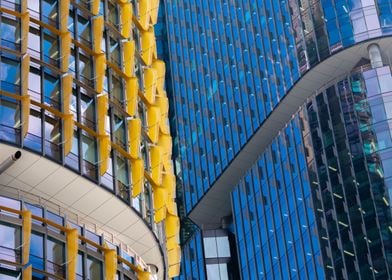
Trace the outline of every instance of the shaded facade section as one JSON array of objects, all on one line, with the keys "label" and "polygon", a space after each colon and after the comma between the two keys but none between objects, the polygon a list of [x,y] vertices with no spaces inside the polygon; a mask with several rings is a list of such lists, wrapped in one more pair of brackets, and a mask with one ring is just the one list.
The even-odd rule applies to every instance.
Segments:
[{"label": "shaded facade section", "polygon": [[278,278],[289,275],[293,279],[390,279],[391,267],[392,237],[390,199],[392,148],[391,124],[392,80],[390,65],[362,59],[349,75],[328,87],[322,89],[305,103],[292,120],[280,133],[232,193],[232,205],[239,260],[243,280],[256,276],[261,279],[273,276]]}]

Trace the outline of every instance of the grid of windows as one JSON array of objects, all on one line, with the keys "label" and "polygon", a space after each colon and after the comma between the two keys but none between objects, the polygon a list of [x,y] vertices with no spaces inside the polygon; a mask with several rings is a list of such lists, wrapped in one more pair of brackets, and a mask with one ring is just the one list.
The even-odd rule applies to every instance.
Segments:
[{"label": "grid of windows", "polygon": [[[313,154],[308,156],[309,175],[313,185],[315,206],[324,257],[328,256],[326,263],[327,271],[338,279],[349,275],[357,275],[369,279],[377,279],[390,278],[390,257],[392,232],[389,227],[391,220],[389,187],[391,175],[390,158],[391,141],[390,130],[389,101],[392,79],[389,65],[371,70],[367,65],[359,65],[350,76],[313,98],[306,107],[310,132],[304,136],[309,145],[313,147]],[[332,252],[332,256],[328,254],[328,248]]]},{"label": "grid of windows", "polygon": [[335,52],[367,39],[391,33],[390,13],[391,9],[390,1],[265,1],[241,1],[237,2],[225,1],[167,1],[165,5],[172,88],[178,141],[176,153],[181,162],[181,174],[184,184],[184,194],[185,210],[189,213],[261,124],[299,78],[314,66]]},{"label": "grid of windows", "polygon": [[[102,250],[103,246],[115,251],[119,258],[119,263],[115,267],[117,279],[121,280],[138,279],[140,270],[137,266],[145,266],[136,255],[132,255],[124,244],[114,244],[84,227],[75,224],[63,217],[39,206],[6,197],[0,196],[1,207],[0,236],[1,243],[0,248],[0,275],[2,279],[19,279],[21,274],[27,278],[26,270],[31,266],[33,279],[47,279],[47,277],[55,279],[69,279],[71,271],[70,267],[75,266],[76,279],[103,279],[108,268],[106,251]],[[68,234],[71,228],[76,229],[79,236],[75,250],[76,262],[72,262],[69,258],[72,248],[68,245],[72,242]],[[32,213],[32,219],[25,215],[18,214],[22,208]],[[64,231],[65,224],[72,225]],[[33,223],[29,230],[29,222]],[[8,211],[12,208],[16,211]]]},{"label": "grid of windows", "polygon": [[348,77],[334,84],[311,98],[279,134],[257,162],[241,181],[232,194],[232,205],[240,266],[243,279],[250,279],[256,275],[261,279],[287,277],[293,279],[390,279],[390,259],[392,232],[390,226],[392,219],[390,210],[391,156],[390,113],[392,76],[390,66],[382,66],[372,69],[366,60],[362,60]]},{"label": "grid of windows", "polygon": [[189,239],[182,247],[183,257],[181,263],[181,274],[175,279],[182,280],[191,279],[195,279],[206,280],[206,274],[204,260],[204,254],[202,242],[202,234],[201,230],[197,229],[194,233]]},{"label": "grid of windows", "polygon": [[317,226],[313,210],[311,189],[307,174],[307,169],[302,136],[300,118],[296,116],[276,138],[254,166],[241,181],[232,194],[232,204],[239,263],[243,279],[251,279],[256,276],[260,279],[267,279],[271,277],[281,279],[323,279],[324,275],[317,233]]},{"label": "grid of windows", "polygon": [[137,211],[156,234],[165,239],[167,253],[168,275],[178,275],[180,257],[178,239],[179,223],[175,200],[175,180],[171,158],[172,143],[168,121],[169,106],[164,83],[165,63],[158,59],[154,28],[158,16],[159,0],[132,1],[98,0],[87,1],[47,0],[0,1],[0,26],[1,30],[0,49],[1,76],[0,91],[0,140],[35,152],[69,168],[111,192]]}]

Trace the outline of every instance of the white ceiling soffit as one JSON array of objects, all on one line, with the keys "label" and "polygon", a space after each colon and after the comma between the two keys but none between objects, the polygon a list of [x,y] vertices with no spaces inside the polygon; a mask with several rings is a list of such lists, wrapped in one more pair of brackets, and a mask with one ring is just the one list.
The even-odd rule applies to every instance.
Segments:
[{"label": "white ceiling soffit", "polygon": [[0,163],[18,150],[22,150],[22,157],[3,173],[0,176],[0,194],[8,195],[6,186],[19,190],[24,199],[29,202],[29,193],[33,195],[30,200],[36,200],[37,196],[44,200],[40,201],[47,206],[50,210],[59,212],[59,206],[62,212],[71,220],[80,224],[90,225],[89,229],[96,227],[97,229],[111,234],[115,238],[126,244],[148,264],[155,264],[159,270],[159,279],[164,279],[164,263],[159,244],[152,231],[136,212],[111,193],[103,188],[60,165],[52,161],[28,151],[0,143]]}]

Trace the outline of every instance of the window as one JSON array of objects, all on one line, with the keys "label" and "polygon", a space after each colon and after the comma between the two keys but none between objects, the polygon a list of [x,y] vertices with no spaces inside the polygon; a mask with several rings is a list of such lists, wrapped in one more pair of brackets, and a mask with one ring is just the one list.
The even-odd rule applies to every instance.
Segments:
[{"label": "window", "polygon": [[[34,268],[41,270],[44,270],[44,262],[43,241],[43,235],[36,233],[32,233],[31,237],[30,248],[30,254],[29,259]],[[43,276],[35,273],[33,273],[33,276],[37,276],[38,278],[36,279],[43,279]]]},{"label": "window", "polygon": [[48,63],[54,66],[58,67],[59,61],[59,49],[58,40],[57,36],[49,31],[46,30],[42,33],[44,33],[43,44],[43,61]]},{"label": "window", "polygon": [[82,42],[84,44],[90,45],[91,39],[91,28],[90,21],[84,17],[80,15],[79,14],[77,18],[78,22],[77,28],[78,30],[78,40]]},{"label": "window", "polygon": [[9,261],[14,262],[20,262],[20,249],[15,249],[20,246],[21,240],[21,234],[20,229],[19,227],[15,227],[11,225],[5,224],[0,224],[0,259]]},{"label": "window", "polygon": [[108,2],[108,15],[109,19],[108,19],[110,23],[117,27],[118,26],[119,18],[118,14],[117,5],[112,3],[109,0]]},{"label": "window", "polygon": [[111,94],[114,101],[115,102],[120,105],[122,105],[124,99],[123,96],[122,86],[121,79],[116,76],[112,75],[112,83]]},{"label": "window", "polygon": [[1,71],[0,72],[1,90],[3,90],[7,91],[11,93],[18,93],[19,91],[20,79],[20,62],[13,57],[6,57],[2,56],[0,59],[1,59],[0,63],[0,67]]},{"label": "window", "polygon": [[84,174],[91,178],[96,178],[96,174],[97,170],[96,167],[97,161],[97,157],[96,144],[94,139],[84,134],[82,134],[82,144],[83,162],[83,166],[82,164]]},{"label": "window", "polygon": [[121,157],[117,157],[116,160],[117,183],[118,187],[119,195],[122,198],[127,201],[129,201],[129,179],[127,169],[127,161]]},{"label": "window", "polygon": [[87,84],[91,86],[92,72],[92,59],[89,57],[79,54],[79,71],[80,79],[87,83]]},{"label": "window", "polygon": [[62,242],[55,240],[51,238],[48,238],[46,246],[47,253],[46,258],[47,266],[46,270],[50,273],[60,276],[64,277],[65,275],[65,265],[64,267],[65,259],[65,254],[64,245]]},{"label": "window", "polygon": [[42,11],[41,13],[42,21],[51,25],[57,28],[58,8],[58,2],[60,1],[54,0],[43,0],[42,3]]},{"label": "window", "polygon": [[91,257],[88,257],[87,260],[87,269],[86,273],[87,275],[87,279],[101,279],[103,278],[102,271],[102,263],[99,261]]},{"label": "window", "polygon": [[1,40],[1,46],[3,46],[10,49],[17,50],[20,48],[20,40],[21,42],[20,33],[20,21],[15,19],[12,19],[8,17],[2,15],[0,24]]},{"label": "window", "polygon": [[58,110],[60,110],[60,84],[58,75],[55,74],[48,71],[45,71],[44,76],[43,86],[44,94],[44,102],[51,106],[52,107]]},{"label": "window", "polygon": [[225,264],[208,264],[206,265],[207,271],[207,279],[210,280],[217,279],[224,280],[229,279],[228,277],[227,264],[223,263]]},{"label": "window", "polygon": [[95,126],[94,116],[95,112],[95,106],[94,99],[86,95],[82,94],[81,95],[80,105],[81,107],[80,109],[81,113],[81,122],[91,128],[94,128]]},{"label": "window", "polygon": [[121,60],[120,57],[121,57],[120,48],[119,42],[115,39],[111,37],[110,38],[110,60],[115,63],[115,64],[120,65]]}]

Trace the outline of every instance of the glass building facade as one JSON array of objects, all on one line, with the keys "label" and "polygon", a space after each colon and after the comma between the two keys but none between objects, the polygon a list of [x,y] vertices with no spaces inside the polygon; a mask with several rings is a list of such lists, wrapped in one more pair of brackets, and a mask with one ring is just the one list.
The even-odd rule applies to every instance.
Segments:
[{"label": "glass building facade", "polygon": [[[159,0],[124,1],[116,0],[71,1],[67,0],[1,0],[0,5],[0,136],[2,148],[13,147],[23,148],[27,157],[31,158],[37,155],[47,160],[48,167],[67,169],[78,175],[79,181],[95,187],[89,193],[91,201],[103,190],[117,203],[136,214],[138,224],[148,228],[161,255],[155,257],[160,264],[152,263],[140,269],[135,261],[132,269],[113,258],[112,265],[119,270],[126,266],[133,276],[120,273],[117,279],[150,279],[154,265],[160,270],[155,277],[172,277],[177,275],[180,267],[179,222],[175,200],[175,179],[172,160],[172,142],[168,117],[169,106],[165,88],[165,63],[158,58],[154,27],[158,20]],[[59,223],[60,232],[56,236],[49,234],[40,234],[46,228],[34,230],[35,211],[33,215],[33,231],[27,227],[31,239],[30,250],[35,257],[30,257],[30,262],[14,258],[9,261],[24,265],[32,264],[33,279],[40,270],[60,278],[75,279],[75,268],[66,270],[64,264],[70,260],[67,231],[63,231],[66,223]],[[108,274],[103,264],[110,261],[103,252],[104,241],[98,236],[91,239],[99,253],[90,255],[78,247],[82,254],[76,257],[86,266],[77,268],[78,279],[116,279],[116,273]],[[23,208],[12,208],[18,211],[13,222],[2,221],[0,233],[3,239],[15,245],[8,248],[19,257],[28,240],[21,242],[20,235],[25,232],[23,211],[30,208],[22,203]],[[138,238],[134,237],[136,257],[141,259],[147,248],[135,243]],[[82,231],[76,235],[84,245],[90,238]],[[35,194],[51,200],[50,188]],[[42,260],[52,259],[64,267],[56,268]],[[18,278],[19,272],[15,263],[13,272],[4,272]],[[0,274],[8,268],[1,257]],[[53,188],[57,188],[65,178],[58,178]],[[113,246],[109,254],[121,254]],[[136,230],[135,234],[142,239],[143,231]],[[24,189],[24,185],[13,184],[12,187]],[[58,202],[66,204],[65,199],[58,198]],[[157,25],[158,35],[161,28]]]},{"label": "glass building facade", "polygon": [[[389,98],[392,83],[391,66],[392,2],[379,0],[327,1],[320,0],[252,1],[170,1],[165,1],[168,54],[170,92],[175,122],[174,154],[177,174],[182,184],[178,192],[181,196],[183,221],[193,220],[199,228],[183,222],[183,256],[180,279],[391,279],[390,243],[392,231],[389,188],[391,136]],[[236,261],[225,267],[225,261],[218,260],[216,266],[210,266],[209,252],[211,248],[206,238],[214,229],[235,235],[230,241],[232,255]]]}]

